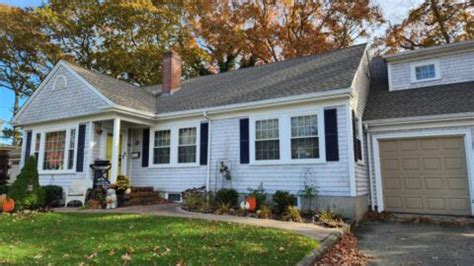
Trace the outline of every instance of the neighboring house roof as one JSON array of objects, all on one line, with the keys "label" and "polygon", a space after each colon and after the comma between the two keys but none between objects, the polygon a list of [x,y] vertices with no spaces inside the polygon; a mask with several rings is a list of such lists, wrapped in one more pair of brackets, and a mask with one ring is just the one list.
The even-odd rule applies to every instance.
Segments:
[{"label": "neighboring house roof", "polygon": [[366,44],[361,44],[355,46],[315,55],[295,58],[279,62],[258,66],[245,68],[215,75],[204,76],[183,81],[180,90],[171,95],[159,95],[156,112],[163,113],[212,107],[257,101],[318,92],[323,92],[338,89],[346,89],[350,87],[357,69],[364,54]]},{"label": "neighboring house roof", "polygon": [[323,92],[338,89],[346,89],[350,87],[357,69],[364,54],[366,43],[346,48],[310,56],[301,57],[254,67],[250,67],[228,72],[200,77],[182,81],[181,88],[171,95],[159,95],[161,85],[138,87],[105,75],[68,63],[71,68],[113,103],[143,111],[159,113],[188,110],[242,103],[317,92]]},{"label": "neighboring house roof", "polygon": [[142,88],[100,73],[93,71],[87,70],[74,64],[67,63],[73,70],[94,87],[104,96],[114,103],[119,105],[132,108],[137,110],[155,113],[156,98],[157,97],[150,92]]},{"label": "neighboring house roof", "polygon": [[363,119],[367,121],[374,120],[423,116],[447,114],[465,113],[474,112],[474,81],[468,82],[410,89],[389,92],[387,80],[380,80],[378,81],[372,81],[367,103]]}]

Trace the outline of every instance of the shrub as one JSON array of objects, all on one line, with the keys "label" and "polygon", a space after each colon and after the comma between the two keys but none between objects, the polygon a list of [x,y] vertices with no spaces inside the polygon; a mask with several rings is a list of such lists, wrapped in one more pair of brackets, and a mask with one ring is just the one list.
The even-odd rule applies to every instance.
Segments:
[{"label": "shrub", "polygon": [[215,201],[219,204],[223,204],[227,205],[232,208],[232,207],[236,207],[238,204],[238,199],[239,195],[237,191],[233,189],[228,189],[224,188],[217,191],[215,198]]},{"label": "shrub", "polygon": [[257,189],[248,188],[249,194],[249,196],[252,196],[256,198],[257,204],[257,209],[260,209],[266,202],[266,198],[267,198],[262,182]]},{"label": "shrub", "polygon": [[7,194],[9,190],[9,186],[5,184],[4,185],[0,185],[0,195],[5,194]]},{"label": "shrub", "polygon": [[274,211],[280,214],[286,212],[289,206],[294,206],[295,204],[295,198],[289,192],[285,191],[277,191],[273,194],[272,201],[273,199]]},{"label": "shrub", "polygon": [[51,185],[46,185],[48,186],[43,186],[43,188],[45,191],[45,206],[51,207],[52,206],[57,206],[59,201],[62,200],[63,196],[63,189],[61,186]]},{"label": "shrub", "polygon": [[221,215],[224,214],[228,214],[232,212],[232,208],[230,208],[230,206],[228,204],[220,203],[217,208],[215,212],[215,214]]},{"label": "shrub", "polygon": [[287,221],[300,222],[302,222],[302,220],[299,209],[297,207],[293,206],[289,206],[287,209],[286,213],[283,215],[283,219]]},{"label": "shrub", "polygon": [[258,211],[257,212],[257,217],[263,219],[268,219],[272,217],[272,213],[270,209],[267,205],[262,205]]},{"label": "shrub", "polygon": [[36,160],[34,156],[30,156],[27,160],[16,180],[12,185],[9,191],[9,196],[15,200],[15,208],[19,210],[26,209],[36,209],[40,207],[44,206],[45,196],[45,192],[43,188],[39,186],[37,166]]},{"label": "shrub", "polygon": [[183,206],[186,210],[191,211],[205,212],[209,212],[210,210],[210,201],[211,195],[203,192],[196,192],[192,193],[186,193],[183,197]]},{"label": "shrub", "polygon": [[130,188],[130,178],[126,176],[122,175],[120,175],[117,177],[117,181],[113,184],[112,183],[111,188],[115,189],[118,192],[122,192]]}]

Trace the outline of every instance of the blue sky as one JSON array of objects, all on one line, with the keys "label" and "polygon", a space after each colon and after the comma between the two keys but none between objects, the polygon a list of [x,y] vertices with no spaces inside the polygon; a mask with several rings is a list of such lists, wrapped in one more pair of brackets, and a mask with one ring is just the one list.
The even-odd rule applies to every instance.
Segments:
[{"label": "blue sky", "polygon": [[[395,23],[400,21],[407,16],[409,9],[414,7],[423,1],[421,0],[372,0],[381,6],[384,15],[390,22]],[[0,89],[0,119],[8,121],[12,118],[12,109],[14,98],[14,96],[12,92],[5,89]],[[0,3],[22,7],[33,7],[38,6],[44,3],[44,0],[0,0]],[[23,98],[22,102],[23,104],[24,100]]]}]

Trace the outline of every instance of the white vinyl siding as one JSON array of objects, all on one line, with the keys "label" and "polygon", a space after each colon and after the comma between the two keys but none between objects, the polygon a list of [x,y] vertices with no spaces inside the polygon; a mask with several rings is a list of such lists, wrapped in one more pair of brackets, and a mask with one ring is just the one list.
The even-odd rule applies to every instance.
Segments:
[{"label": "white vinyl siding", "polygon": [[[349,140],[347,138],[347,106],[327,107],[328,108],[337,108],[339,152],[339,161],[314,163],[282,163],[266,165],[240,164],[240,139],[239,122],[242,117],[221,119],[212,121],[211,156],[209,163],[210,167],[210,187],[212,191],[222,188],[223,180],[219,170],[220,162],[224,161],[229,168],[232,176],[232,187],[240,193],[248,193],[248,187],[255,188],[262,182],[266,193],[273,193],[278,190],[285,190],[295,194],[303,188],[305,174],[310,173],[317,177],[317,185],[319,189],[319,195],[334,196],[350,196],[348,153]],[[141,159],[131,159],[132,177],[132,185],[137,186],[153,186],[156,190],[168,192],[179,192],[194,187],[200,187],[206,185],[207,166],[196,165],[192,167],[177,166],[168,168],[152,167],[141,167]],[[296,112],[289,116],[286,123],[287,127],[286,133],[289,152],[291,136],[290,131],[290,117],[299,116],[300,112]],[[133,130],[133,142],[142,138],[142,130]],[[133,151],[141,151],[141,146],[139,141],[138,144],[133,146]],[[321,121],[323,117],[317,117]]]},{"label": "white vinyl siding", "polygon": [[[442,55],[428,59],[388,63],[389,79],[390,80],[389,85],[391,91],[417,88],[437,85],[448,84],[472,81],[474,80],[474,51],[470,51],[454,54],[450,54]],[[414,82],[413,76],[414,72],[412,71],[413,65],[422,64],[426,64],[425,62],[432,60],[439,62],[439,70],[438,72],[439,78]]]}]

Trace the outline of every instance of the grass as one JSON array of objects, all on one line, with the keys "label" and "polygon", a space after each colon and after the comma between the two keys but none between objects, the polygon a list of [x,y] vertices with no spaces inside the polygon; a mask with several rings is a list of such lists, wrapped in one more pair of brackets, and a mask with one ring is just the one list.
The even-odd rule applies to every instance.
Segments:
[{"label": "grass", "polygon": [[128,214],[87,214],[41,213],[26,216],[0,215],[0,264],[87,264],[110,264],[114,265],[128,263],[138,265],[150,264],[169,265],[184,264],[193,265],[294,265],[312,250],[320,244],[306,237],[282,230],[263,228],[226,223],[178,218]]}]

